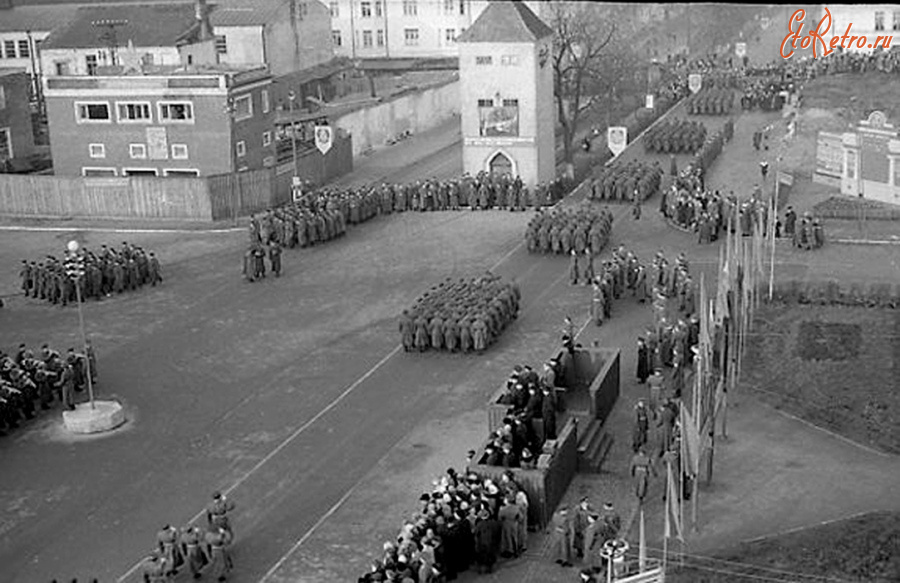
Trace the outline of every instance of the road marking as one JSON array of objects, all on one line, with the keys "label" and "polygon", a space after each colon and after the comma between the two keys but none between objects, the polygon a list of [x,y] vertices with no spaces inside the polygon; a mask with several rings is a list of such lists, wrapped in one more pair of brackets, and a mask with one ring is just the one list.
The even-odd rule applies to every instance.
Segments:
[{"label": "road marking", "polygon": [[79,232],[83,231],[113,233],[132,234],[188,234],[192,233],[203,234],[216,234],[240,232],[246,231],[244,228],[238,227],[223,229],[135,229],[88,227],[81,228],[71,227],[38,227],[16,226],[0,226],[0,231],[25,232]]},{"label": "road marking", "polygon": [[[322,417],[334,408],[399,351],[402,345],[398,345],[318,413],[297,429],[235,482],[222,492],[227,495],[233,491],[305,431]],[[121,582],[125,580],[137,570],[143,562],[143,559],[131,567],[126,573],[119,577],[117,581]],[[206,509],[204,508],[188,521],[188,525],[193,524],[205,514]]]},{"label": "road marking", "polygon": [[835,523],[855,519],[878,511],[877,508],[872,510],[859,512],[846,516],[826,520],[810,524],[800,526],[781,531],[760,536],[742,541],[743,544],[760,542],[771,538],[778,537],[810,529]]}]

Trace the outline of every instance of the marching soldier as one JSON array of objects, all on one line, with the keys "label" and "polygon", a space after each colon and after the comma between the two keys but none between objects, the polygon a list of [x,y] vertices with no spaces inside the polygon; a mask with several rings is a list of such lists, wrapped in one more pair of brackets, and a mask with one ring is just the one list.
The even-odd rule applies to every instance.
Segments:
[{"label": "marching soldier", "polygon": [[280,243],[276,240],[269,245],[269,258],[271,265],[271,271],[275,274],[275,278],[280,277],[281,267],[281,259],[282,249]]}]

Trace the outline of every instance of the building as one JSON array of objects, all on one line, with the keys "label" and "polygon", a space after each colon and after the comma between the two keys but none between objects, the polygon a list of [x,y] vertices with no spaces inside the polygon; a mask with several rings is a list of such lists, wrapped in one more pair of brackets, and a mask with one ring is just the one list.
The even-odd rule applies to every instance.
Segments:
[{"label": "building", "polygon": [[522,2],[497,1],[491,3],[459,39],[461,117],[463,143],[463,162],[465,171],[473,175],[481,171],[519,176],[529,186],[555,178],[555,107],[553,89],[553,68],[551,62],[553,31]]},{"label": "building", "polygon": [[[867,37],[866,43],[861,47],[855,42],[851,45],[847,43],[844,49],[861,52],[871,52],[875,47],[876,41],[879,48],[890,48],[892,41],[888,40],[884,47],[885,37],[890,37],[896,41],[900,40],[892,37],[900,35],[900,5],[896,4],[877,5],[854,4],[827,5],[832,17],[832,25],[825,37],[829,42],[832,37],[844,35],[850,25],[850,36]],[[805,31],[815,28],[824,14],[824,7],[820,6],[816,11],[808,11],[805,21]],[[883,40],[876,40],[881,36]]]},{"label": "building", "polygon": [[3,6],[3,0],[0,0],[0,68],[22,68],[33,78],[32,87],[35,93],[39,85],[40,74],[39,47],[40,42],[47,38],[53,29],[64,24],[70,20],[76,11],[76,6]]},{"label": "building", "polygon": [[274,115],[270,94],[272,77],[264,67],[248,69],[220,66],[159,67],[147,73],[85,76],[56,76],[45,79],[44,88],[55,174],[93,176],[205,176],[270,167],[275,164]]},{"label": "building", "polygon": [[137,51],[144,66],[176,66],[182,62],[178,47],[197,31],[202,16],[193,4],[135,4],[80,7],[67,24],[57,28],[40,45],[41,68],[45,76],[96,75],[99,68],[120,65],[119,54],[125,49]]},{"label": "building", "polygon": [[30,75],[23,69],[5,69],[0,69],[0,171],[30,167],[28,160],[34,152],[34,138],[29,94],[31,82]]}]

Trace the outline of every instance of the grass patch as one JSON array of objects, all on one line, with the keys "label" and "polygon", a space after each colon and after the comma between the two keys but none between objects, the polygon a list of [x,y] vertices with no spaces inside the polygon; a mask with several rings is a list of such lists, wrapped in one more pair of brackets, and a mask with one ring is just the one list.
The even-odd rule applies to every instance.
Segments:
[{"label": "grass patch", "polygon": [[765,399],[788,412],[854,440],[891,453],[900,453],[900,392],[897,388],[900,377],[900,315],[896,310],[809,305],[777,306],[769,305],[760,309],[753,332],[748,339],[741,381],[748,387],[762,391]]},{"label": "grass patch", "polygon": [[738,550],[716,557],[720,561],[686,558],[686,567],[667,574],[666,581],[672,583],[740,583],[765,580],[778,581],[807,581],[806,577],[792,577],[790,573],[833,578],[840,581],[856,581],[870,583],[884,583],[900,581],[900,513],[883,512],[819,526],[757,542],[745,544]]}]

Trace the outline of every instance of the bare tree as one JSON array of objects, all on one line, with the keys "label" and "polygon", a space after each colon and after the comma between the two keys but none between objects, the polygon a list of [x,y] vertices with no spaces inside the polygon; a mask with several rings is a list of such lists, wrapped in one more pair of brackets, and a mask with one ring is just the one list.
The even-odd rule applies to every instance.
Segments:
[{"label": "bare tree", "polygon": [[555,34],[552,61],[554,72],[554,89],[559,122],[562,127],[564,156],[569,176],[574,175],[574,144],[577,130],[584,114],[601,99],[614,99],[616,91],[624,81],[633,80],[635,60],[624,33],[634,24],[634,18],[624,6],[594,3],[552,2],[549,6],[549,23]]}]

